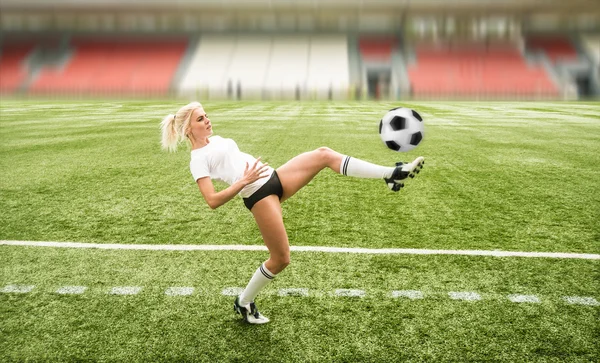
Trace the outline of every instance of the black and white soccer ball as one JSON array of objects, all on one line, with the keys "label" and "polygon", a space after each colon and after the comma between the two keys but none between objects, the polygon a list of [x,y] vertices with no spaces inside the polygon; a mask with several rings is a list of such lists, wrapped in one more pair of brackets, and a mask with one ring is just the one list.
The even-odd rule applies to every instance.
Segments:
[{"label": "black and white soccer ball", "polygon": [[422,117],[414,110],[402,107],[397,107],[387,112],[380,121],[379,128],[379,132],[381,139],[389,149],[400,152],[406,152],[412,150],[421,143],[424,135],[424,125]]}]

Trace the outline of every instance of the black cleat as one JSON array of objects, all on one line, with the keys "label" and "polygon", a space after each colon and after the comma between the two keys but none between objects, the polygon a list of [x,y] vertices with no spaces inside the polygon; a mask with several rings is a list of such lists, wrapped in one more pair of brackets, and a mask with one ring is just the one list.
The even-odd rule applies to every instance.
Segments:
[{"label": "black cleat", "polygon": [[234,302],[234,311],[242,316],[245,321],[250,324],[264,324],[269,322],[270,320],[259,312],[254,302],[251,303],[245,306],[241,306],[239,303],[239,295]]},{"label": "black cleat", "polygon": [[396,192],[404,187],[404,183],[409,176],[412,179],[420,172],[423,167],[424,163],[424,157],[417,157],[414,161],[410,163],[406,163],[400,162],[396,163],[396,167],[392,174],[391,178],[383,178],[390,190]]}]

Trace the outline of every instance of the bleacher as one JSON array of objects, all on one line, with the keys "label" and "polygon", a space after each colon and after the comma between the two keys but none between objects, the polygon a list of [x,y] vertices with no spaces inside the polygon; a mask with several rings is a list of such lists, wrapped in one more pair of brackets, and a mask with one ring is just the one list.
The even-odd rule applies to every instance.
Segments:
[{"label": "bleacher", "polygon": [[275,36],[273,40],[269,62],[269,70],[264,85],[265,89],[270,90],[274,95],[279,94],[283,96],[291,97],[297,88],[303,88],[307,77],[309,56],[310,40],[309,36],[292,36]]},{"label": "bleacher", "polygon": [[578,55],[577,50],[569,39],[563,36],[531,36],[527,38],[527,48],[531,51],[536,51],[545,53],[548,58],[553,62],[564,61],[573,61],[577,59]]},{"label": "bleacher", "polygon": [[331,98],[341,98],[349,86],[349,69],[347,37],[343,36],[333,35],[332,36],[312,37],[311,41],[307,77],[307,89],[317,91],[317,97],[322,98],[329,97],[328,92],[332,93]]},{"label": "bleacher", "polygon": [[0,92],[5,93],[12,93],[18,91],[21,86],[28,76],[28,72],[25,66],[26,59],[35,46],[33,42],[26,41],[24,42],[4,43],[0,49]]},{"label": "bleacher", "polygon": [[390,61],[392,53],[397,47],[398,41],[395,37],[383,36],[376,37],[374,36],[364,36],[359,39],[359,49],[363,61],[382,62],[386,62]]},{"label": "bleacher", "polygon": [[72,57],[60,68],[43,67],[38,76],[31,85],[29,91],[33,93],[43,93],[50,92],[102,94],[106,93],[123,94],[165,94],[169,91],[173,77],[187,46],[187,41],[178,39],[162,40],[151,40],[87,39],[81,38],[72,40],[70,46],[73,50]]},{"label": "bleacher", "polygon": [[533,96],[556,96],[558,91],[546,72],[541,66],[529,65],[516,47],[503,45],[487,47],[465,45],[452,47],[448,46],[438,47],[432,47],[416,46],[416,62],[408,67],[408,72],[411,83],[412,92],[415,97],[426,96],[481,96],[498,97],[516,95],[528,97]]},{"label": "bleacher", "polygon": [[227,74],[236,43],[236,37],[225,35],[214,35],[212,36],[205,36],[195,45],[195,49],[188,66],[177,88],[182,93],[195,93],[198,89],[208,90],[210,96],[225,96],[216,92],[225,92],[224,85],[228,83]]},{"label": "bleacher", "polygon": [[[301,98],[335,99],[348,97],[351,89],[348,37],[344,35],[311,34],[301,35],[270,34],[218,35],[202,35],[193,45],[187,38],[129,39],[80,37],[69,41],[60,64],[39,64],[35,72],[28,74],[23,64],[34,48],[34,42],[29,44],[4,42],[0,54],[0,90],[6,93],[21,90],[32,95],[50,93],[77,94],[114,94],[165,95],[173,93],[184,95],[200,95],[206,98],[280,99]],[[433,46],[418,44],[414,46],[414,58],[400,51],[398,39],[393,35],[357,37],[355,49],[363,62],[392,65],[392,55],[396,54],[406,62],[405,79],[410,79],[411,97],[481,96],[490,97],[558,97],[560,91],[542,64],[527,59],[515,45],[453,45]],[[538,37],[528,39],[528,47],[538,47],[555,60],[578,56],[572,43],[556,42],[550,47],[547,40]],[[592,36],[588,42],[582,41],[588,53],[597,54],[596,41]]]},{"label": "bleacher", "polygon": [[[231,81],[231,86],[237,90],[239,82],[239,88],[243,87],[246,91],[255,95],[259,93],[263,86],[266,75],[268,71],[271,42],[270,37],[258,36],[239,36],[235,44],[235,48],[230,61],[229,68],[225,74],[227,79],[223,80],[227,82]],[[215,84],[215,87],[222,87],[225,82]]]},{"label": "bleacher", "polygon": [[268,97],[279,98],[295,98],[300,93],[315,93],[321,98],[339,95],[347,90],[349,81],[347,37],[342,35],[331,36],[287,35],[241,35],[237,36],[215,35],[207,35],[200,38],[187,70],[179,83],[179,94],[186,94],[207,91],[210,96],[222,97],[235,95],[244,98]]}]

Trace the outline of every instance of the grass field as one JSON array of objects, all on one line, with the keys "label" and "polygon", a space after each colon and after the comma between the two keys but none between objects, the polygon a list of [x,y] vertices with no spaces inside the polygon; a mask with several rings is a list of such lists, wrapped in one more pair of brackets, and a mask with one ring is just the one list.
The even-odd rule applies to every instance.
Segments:
[{"label": "grass field", "polygon": [[[258,307],[273,321],[265,326],[246,326],[233,314],[231,288],[242,288],[267,254],[259,251],[136,251],[0,246],[0,361],[225,361],[256,362],[320,361],[375,362],[402,361],[599,361],[600,264],[599,260],[431,255],[389,255],[292,252],[292,264],[258,297]],[[347,178],[326,170],[284,205],[284,218],[292,246],[308,246],[600,253],[600,103],[419,102],[402,104],[417,109],[427,122],[423,144],[405,155],[387,150],[376,133],[380,116],[399,103],[275,103],[216,102],[203,104],[218,135],[235,139],[241,150],[262,158],[276,167],[301,152],[324,146],[385,166],[423,154],[427,160],[423,172],[399,194],[390,192],[383,181]],[[189,152],[185,147],[173,155],[160,151],[158,122],[183,104],[175,101],[40,101],[3,99],[0,104],[0,220],[0,240],[173,245],[263,245],[258,230],[239,197],[214,211],[205,205],[189,173]],[[141,292],[127,296],[112,294],[113,287],[139,287]],[[85,286],[81,294],[57,294],[63,286]],[[165,293],[170,287],[187,287],[191,295],[171,296]],[[536,297],[528,302],[512,302],[512,295]],[[580,297],[591,304],[572,304],[566,297]]]}]

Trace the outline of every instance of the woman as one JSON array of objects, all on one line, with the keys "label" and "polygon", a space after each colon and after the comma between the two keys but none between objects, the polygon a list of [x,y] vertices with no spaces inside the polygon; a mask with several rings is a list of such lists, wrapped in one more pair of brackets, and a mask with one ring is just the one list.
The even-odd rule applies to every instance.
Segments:
[{"label": "woman", "polygon": [[[397,163],[395,167],[384,167],[346,156],[326,147],[322,147],[296,156],[275,170],[266,163],[262,163],[259,159],[240,151],[233,140],[211,135],[213,134],[211,121],[200,103],[194,101],[178,110],[177,115],[168,115],[161,123],[163,148],[175,152],[179,143],[187,138],[192,145],[190,170],[206,203],[213,209],[225,204],[239,194],[243,197],[244,203],[253,215],[271,256],[255,272],[244,291],[235,299],[234,308],[249,324],[265,324],[270,320],[258,312],[254,299],[265,286],[290,263],[290,249],[282,215],[281,203],[295,194],[322,170],[327,167],[340,174],[365,178],[383,178],[390,189],[396,192],[404,186],[403,182],[408,176],[413,177],[420,171],[424,162],[423,157],[419,157],[409,164]],[[211,179],[221,180],[230,185],[226,189],[216,192]]]}]

